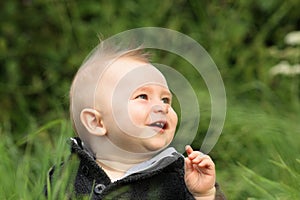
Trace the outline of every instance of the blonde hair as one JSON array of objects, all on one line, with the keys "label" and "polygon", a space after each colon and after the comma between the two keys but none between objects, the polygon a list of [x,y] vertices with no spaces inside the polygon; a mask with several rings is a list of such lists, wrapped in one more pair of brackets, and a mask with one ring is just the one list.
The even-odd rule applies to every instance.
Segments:
[{"label": "blonde hair", "polygon": [[83,125],[80,119],[80,115],[81,111],[85,108],[94,108],[95,106],[94,94],[98,85],[99,81],[111,63],[120,58],[128,57],[137,60],[149,63],[149,54],[145,52],[141,46],[137,47],[127,47],[123,48],[119,45],[115,45],[107,44],[105,42],[102,42],[94,49],[91,52],[83,62],[76,74],[72,82],[70,92],[70,116],[74,130],[78,136],[82,136],[85,130]]}]

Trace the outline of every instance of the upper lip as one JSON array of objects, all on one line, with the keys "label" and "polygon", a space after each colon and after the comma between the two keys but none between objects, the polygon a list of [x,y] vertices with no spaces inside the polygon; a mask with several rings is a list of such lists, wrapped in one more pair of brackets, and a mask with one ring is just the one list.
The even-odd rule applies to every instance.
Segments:
[{"label": "upper lip", "polygon": [[157,127],[162,129],[166,129],[167,127],[167,122],[165,121],[156,121],[148,125],[150,126]]}]

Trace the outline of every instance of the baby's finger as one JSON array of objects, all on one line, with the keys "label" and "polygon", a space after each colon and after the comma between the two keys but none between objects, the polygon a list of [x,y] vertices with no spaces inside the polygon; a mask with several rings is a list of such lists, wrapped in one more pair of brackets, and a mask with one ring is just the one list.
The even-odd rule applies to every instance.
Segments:
[{"label": "baby's finger", "polygon": [[211,160],[211,162],[212,162],[211,158],[207,155],[204,154],[200,152],[196,155],[198,156],[196,156],[192,159],[192,163],[195,164],[197,164],[201,162],[206,159]]},{"label": "baby's finger", "polygon": [[188,154],[189,159],[193,160],[197,158],[198,157],[200,158],[206,155],[198,151],[193,151],[189,156]]},{"label": "baby's finger", "polygon": [[193,152],[193,151],[192,147],[190,145],[186,145],[185,149],[188,156],[189,155]]},{"label": "baby's finger", "polygon": [[210,159],[203,159],[202,161],[198,163],[198,167],[203,169],[203,168],[207,169],[214,170],[215,166],[213,161]]},{"label": "baby's finger", "polygon": [[185,159],[185,171],[187,172],[192,171],[193,167],[193,165],[190,159],[186,158]]}]

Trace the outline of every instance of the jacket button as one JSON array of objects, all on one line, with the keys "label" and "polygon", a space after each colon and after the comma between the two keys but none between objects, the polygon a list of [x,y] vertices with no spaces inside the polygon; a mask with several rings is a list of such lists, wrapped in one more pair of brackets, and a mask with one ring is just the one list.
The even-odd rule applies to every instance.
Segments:
[{"label": "jacket button", "polygon": [[94,189],[94,192],[97,194],[101,194],[102,192],[106,187],[105,185],[101,184],[97,184]]}]

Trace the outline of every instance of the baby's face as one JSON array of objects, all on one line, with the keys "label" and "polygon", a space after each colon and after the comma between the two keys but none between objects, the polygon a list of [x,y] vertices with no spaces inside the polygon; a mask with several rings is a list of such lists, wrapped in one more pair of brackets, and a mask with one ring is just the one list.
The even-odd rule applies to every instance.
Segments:
[{"label": "baby's face", "polygon": [[159,150],[167,146],[173,139],[177,123],[177,116],[171,106],[172,99],[172,95],[168,88],[165,78],[155,67],[150,64],[135,60],[131,58],[120,58],[111,65],[100,80],[95,99],[96,109],[100,111],[104,126],[107,131],[107,136],[112,144],[130,152],[143,153]]}]

